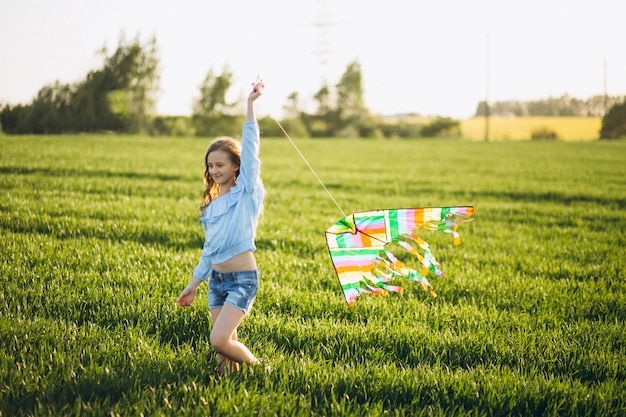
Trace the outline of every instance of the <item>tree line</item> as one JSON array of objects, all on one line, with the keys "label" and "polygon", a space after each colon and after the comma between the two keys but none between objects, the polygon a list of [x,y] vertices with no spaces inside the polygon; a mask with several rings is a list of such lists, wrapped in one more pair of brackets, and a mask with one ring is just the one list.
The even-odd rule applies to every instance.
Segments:
[{"label": "tree line", "polygon": [[485,116],[488,110],[489,115],[496,116],[537,116],[560,117],[574,116],[583,117],[601,117],[605,115],[610,108],[624,101],[626,97],[599,95],[586,99],[578,99],[565,94],[559,97],[552,97],[544,99],[525,101],[513,100],[497,101],[490,104],[488,109],[485,101],[481,101],[478,105],[476,111],[475,116]]},{"label": "tree line", "polygon": [[[115,51],[110,54],[105,46],[98,52],[104,57],[102,67],[89,72],[84,80],[73,84],[54,83],[43,87],[29,105],[0,105],[0,128],[7,134],[49,134],[93,132],[139,133],[157,136],[199,136],[238,135],[243,118],[239,101],[227,102],[226,98],[234,77],[233,71],[226,66],[219,72],[210,67],[198,90],[198,97],[194,100],[191,116],[155,116],[155,99],[160,82],[158,49],[155,36],[143,44],[138,36],[128,41],[122,35]],[[286,116],[280,121],[287,131],[297,137],[382,137],[386,138],[435,137],[458,137],[462,135],[459,121],[448,117],[436,117],[425,122],[418,118],[401,118],[391,121],[370,112],[363,99],[362,74],[359,61],[352,61],[335,85],[324,83],[313,96],[315,110],[307,111],[302,108],[302,101],[298,92],[292,92],[287,98],[284,108]],[[620,106],[626,107],[626,98],[597,96],[586,100],[580,100],[565,96],[529,102],[505,101],[491,104],[479,103],[476,114],[531,116],[600,116],[611,105],[611,110],[604,115],[619,118],[605,129],[603,124],[603,137],[612,138],[626,137],[626,129]],[[282,132],[276,123],[268,117],[259,120],[263,133],[269,136],[281,136]]]},{"label": "tree line", "polygon": [[[4,133],[21,134],[98,133],[106,132],[155,135],[196,136],[238,135],[242,121],[239,101],[227,102],[226,98],[233,81],[233,72],[226,66],[219,72],[210,67],[198,90],[198,98],[194,100],[191,116],[167,116],[155,115],[155,98],[159,88],[159,59],[156,38],[142,43],[138,36],[131,40],[126,40],[122,33],[116,50],[111,53],[105,47],[97,52],[103,56],[103,67],[89,72],[84,80],[73,84],[55,83],[43,87],[30,104],[0,104],[0,127]],[[284,108],[287,115],[281,122],[286,129],[299,137],[415,137],[423,134],[429,136],[449,136],[460,135],[459,122],[450,118],[440,117],[429,123],[387,121],[381,115],[372,115],[363,100],[362,76],[360,64],[356,61],[350,63],[336,85],[324,84],[314,95],[316,110],[309,112],[302,110],[299,94],[295,91],[288,96]],[[258,120],[266,135],[281,135],[278,125],[269,118]]]},{"label": "tree line", "polygon": [[157,46],[155,37],[142,44],[138,37],[127,42],[122,35],[116,50],[110,55],[105,46],[98,52],[104,56],[102,68],[89,72],[84,80],[74,84],[63,84],[58,81],[41,89],[31,103],[26,105],[3,105],[0,111],[0,122],[4,132],[15,134],[52,134],[72,132],[101,132],[105,131],[134,133],[141,132],[147,122],[147,117],[155,109],[155,96],[159,82]]},{"label": "tree line", "polygon": [[626,139],[626,97],[602,95],[597,95],[585,100],[577,99],[565,94],[560,97],[529,101],[522,101],[512,100],[495,102],[487,106],[486,102],[482,101],[478,104],[475,116],[537,116],[560,117],[576,116],[581,117],[602,117],[602,124],[599,139]]}]

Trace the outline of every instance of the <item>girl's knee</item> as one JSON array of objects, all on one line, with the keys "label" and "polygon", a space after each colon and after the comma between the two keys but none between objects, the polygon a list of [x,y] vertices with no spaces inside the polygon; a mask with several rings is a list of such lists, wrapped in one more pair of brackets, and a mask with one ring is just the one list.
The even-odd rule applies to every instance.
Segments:
[{"label": "girl's knee", "polygon": [[230,343],[230,337],[225,337],[212,333],[210,337],[210,343],[214,350],[218,353],[224,352],[228,347]]}]

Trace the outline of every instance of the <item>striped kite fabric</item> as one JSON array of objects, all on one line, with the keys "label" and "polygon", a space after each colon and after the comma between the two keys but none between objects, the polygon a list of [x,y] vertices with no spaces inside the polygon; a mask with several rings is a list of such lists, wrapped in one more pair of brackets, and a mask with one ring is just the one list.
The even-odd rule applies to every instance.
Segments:
[{"label": "striped kite fabric", "polygon": [[[353,213],[341,219],[326,230],[326,240],[332,262],[348,305],[353,305],[362,293],[385,295],[390,291],[401,293],[404,289],[392,284],[395,278],[402,277],[421,283],[422,287],[432,295],[437,296],[427,278],[429,271],[440,277],[444,276],[427,243],[416,232],[425,230],[436,231],[452,234],[454,245],[460,244],[460,237],[457,230],[460,223],[471,221],[471,217],[475,211],[473,206],[416,208],[379,210]],[[421,265],[420,271],[407,267],[388,250],[389,244],[394,244],[415,256]]]}]

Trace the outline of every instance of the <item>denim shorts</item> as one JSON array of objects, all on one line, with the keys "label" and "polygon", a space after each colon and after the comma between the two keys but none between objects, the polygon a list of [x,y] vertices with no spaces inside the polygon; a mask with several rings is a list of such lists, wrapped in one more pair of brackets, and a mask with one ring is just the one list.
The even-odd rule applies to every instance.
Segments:
[{"label": "denim shorts", "polygon": [[208,303],[210,309],[221,308],[225,303],[232,306],[249,314],[256,297],[259,285],[259,274],[258,270],[254,270],[228,273],[223,273],[213,270],[209,284]]}]

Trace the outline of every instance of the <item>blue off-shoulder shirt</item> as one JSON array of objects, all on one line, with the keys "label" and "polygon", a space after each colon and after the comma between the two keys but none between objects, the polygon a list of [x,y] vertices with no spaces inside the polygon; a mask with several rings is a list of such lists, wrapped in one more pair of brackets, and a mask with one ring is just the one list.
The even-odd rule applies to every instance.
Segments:
[{"label": "blue off-shoulder shirt", "polygon": [[259,157],[260,139],[258,124],[252,121],[248,121],[243,124],[242,135],[242,147],[240,159],[240,171],[237,179],[237,183],[228,193],[213,200],[206,208],[201,217],[205,235],[205,242],[200,260],[193,272],[193,276],[203,281],[210,277],[212,270],[212,265],[221,263],[243,252],[256,250],[254,240],[259,217],[263,206],[264,190],[260,177],[260,161]]}]

